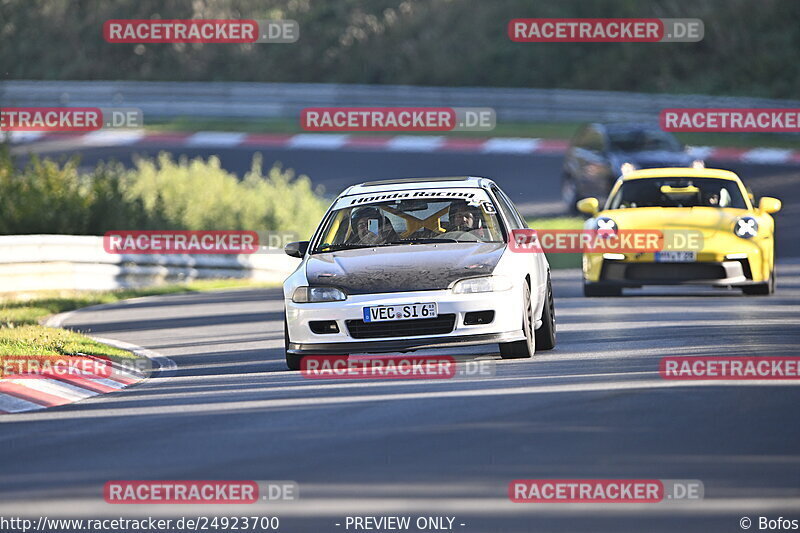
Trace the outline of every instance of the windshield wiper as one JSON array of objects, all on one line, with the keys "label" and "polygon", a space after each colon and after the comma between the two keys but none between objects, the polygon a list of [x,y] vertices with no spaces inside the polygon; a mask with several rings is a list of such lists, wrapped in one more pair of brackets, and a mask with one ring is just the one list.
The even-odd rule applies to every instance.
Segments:
[{"label": "windshield wiper", "polygon": [[372,244],[366,244],[346,243],[341,244],[333,245],[326,245],[319,247],[314,250],[315,253],[325,253],[338,251],[347,249],[351,249],[370,248],[378,245]]},{"label": "windshield wiper", "polygon": [[411,244],[427,244],[448,243],[471,242],[473,241],[459,241],[455,239],[447,238],[425,238],[421,239],[414,239],[396,240],[383,243],[368,244],[346,243],[334,245],[325,245],[315,249],[313,253],[326,253],[349,249],[371,248],[376,247]]},{"label": "windshield wiper", "polygon": [[397,240],[388,242],[382,245],[391,245],[414,244],[429,244],[446,243],[450,243],[469,242],[467,241],[459,241],[455,239],[449,238],[422,238],[420,239],[413,239]]}]

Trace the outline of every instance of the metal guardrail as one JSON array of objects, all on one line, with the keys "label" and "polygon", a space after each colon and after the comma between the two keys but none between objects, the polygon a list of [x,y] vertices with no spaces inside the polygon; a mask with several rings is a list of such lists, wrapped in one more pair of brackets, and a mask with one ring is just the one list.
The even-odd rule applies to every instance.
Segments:
[{"label": "metal guardrail", "polygon": [[154,255],[110,254],[103,249],[103,238],[94,236],[50,235],[13,235],[0,237],[0,293],[21,293],[51,290],[106,290],[150,286],[201,279],[226,278],[248,278],[256,281],[281,282],[298,266],[299,260],[285,255],[280,250],[250,255],[202,255],[172,254]]},{"label": "metal guardrail", "polygon": [[385,85],[295,84],[229,82],[146,82],[124,81],[17,81],[0,81],[0,106],[48,106],[135,107],[143,110],[146,124],[147,118],[169,118],[182,116],[259,119],[266,118],[296,118],[305,106],[416,106],[491,107],[496,110],[498,120],[514,122],[637,121],[656,122],[662,108],[699,107],[729,108],[744,107],[770,107],[775,108],[800,107],[800,101],[694,95],[680,95],[553,89],[436,87]]}]

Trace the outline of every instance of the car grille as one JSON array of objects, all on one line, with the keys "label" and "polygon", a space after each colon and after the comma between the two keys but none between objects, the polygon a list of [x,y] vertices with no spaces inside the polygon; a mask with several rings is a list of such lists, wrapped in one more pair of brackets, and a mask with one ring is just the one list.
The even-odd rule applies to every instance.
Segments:
[{"label": "car grille", "polygon": [[727,276],[725,269],[722,265],[709,263],[659,263],[653,264],[641,263],[639,264],[628,264],[625,273],[625,279],[636,281],[656,280],[673,281],[694,281],[723,279]]},{"label": "car grille", "polygon": [[373,322],[365,322],[361,320],[346,320],[345,322],[351,337],[357,339],[435,335],[447,334],[453,331],[455,320],[455,314],[444,314],[434,318]]}]

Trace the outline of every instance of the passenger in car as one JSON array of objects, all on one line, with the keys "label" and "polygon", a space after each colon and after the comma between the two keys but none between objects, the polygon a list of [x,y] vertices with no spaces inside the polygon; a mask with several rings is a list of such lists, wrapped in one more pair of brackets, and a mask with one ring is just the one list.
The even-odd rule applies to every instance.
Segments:
[{"label": "passenger in car", "polygon": [[377,245],[396,240],[399,238],[391,223],[386,216],[381,213],[377,208],[371,207],[365,207],[354,211],[351,215],[351,234],[347,241],[347,243],[373,245]]}]

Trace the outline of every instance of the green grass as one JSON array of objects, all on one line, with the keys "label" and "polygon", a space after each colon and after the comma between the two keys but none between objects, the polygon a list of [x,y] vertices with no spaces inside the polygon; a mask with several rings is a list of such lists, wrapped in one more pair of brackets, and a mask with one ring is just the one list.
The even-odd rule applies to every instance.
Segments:
[{"label": "green grass", "polygon": [[25,325],[20,327],[10,328],[0,328],[0,379],[4,375],[5,359],[10,358],[17,359],[21,356],[58,357],[83,355],[102,356],[107,357],[114,361],[128,361],[131,367],[139,357],[130,352],[112,347],[94,340],[82,334],[59,328],[50,328],[38,325]]},{"label": "green grass", "polygon": [[116,302],[125,299],[144,296],[243,288],[267,287],[276,285],[237,279],[221,279],[217,280],[199,280],[183,284],[176,284],[150,288],[95,292],[56,292],[39,294],[29,299],[6,298],[0,301],[0,379],[3,373],[2,361],[4,356],[43,356],[86,355],[107,356],[113,359],[137,359],[132,353],[103,344],[79,333],[59,328],[50,328],[38,324],[50,315],[93,305]]},{"label": "green grass", "polygon": [[583,229],[585,218],[577,216],[573,217],[561,217],[539,218],[531,218],[527,219],[529,227],[535,229]]},{"label": "green grass", "polygon": [[198,280],[182,284],[175,284],[139,289],[126,289],[111,291],[85,292],[64,292],[39,294],[30,299],[13,299],[0,300],[0,328],[13,328],[21,326],[37,324],[47,316],[88,306],[107,303],[111,303],[130,298],[145,296],[242,288],[266,287],[275,285],[267,283],[257,283],[244,279],[219,279],[217,280]]},{"label": "green grass", "polygon": [[578,253],[563,253],[555,254],[551,253],[546,255],[549,265],[552,270],[581,268],[582,262],[582,254]]},{"label": "green grass", "polygon": [[81,354],[98,356],[102,355],[117,358],[136,358],[133,354],[124,350],[118,349],[93,340],[79,333],[59,328],[52,328],[36,325],[28,325],[20,327],[0,329],[0,356],[35,355],[76,355]]},{"label": "green grass", "polygon": [[[147,123],[146,129],[153,131],[177,131],[190,132],[210,130],[258,133],[292,134],[303,133],[298,120],[282,119],[261,119],[257,120],[235,119],[207,119],[187,117]],[[755,147],[797,148],[800,143],[800,139],[797,135],[774,133],[675,133],[678,139],[688,145],[750,148]],[[571,139],[582,123],[498,123],[495,129],[490,131],[459,131],[446,133],[446,135],[456,137],[530,137],[548,139]],[[355,134],[372,135],[396,135],[396,132],[364,132]],[[430,132],[403,132],[412,135],[430,135],[435,134]]]},{"label": "green grass", "polygon": [[[560,230],[564,229],[575,230],[583,229],[585,219],[582,217],[553,217],[549,218],[536,218],[526,219],[530,228],[544,230]],[[581,268],[581,253],[550,253],[546,255],[552,270],[558,269]]]},{"label": "green grass", "polygon": [[[262,133],[285,134],[308,133],[300,127],[299,120],[281,119],[259,119],[255,120],[239,119],[216,119],[185,117],[153,122],[145,125],[146,130],[161,132],[169,131],[190,132],[211,130],[216,131],[226,131],[250,133]],[[567,123],[499,123],[492,131],[462,131],[446,132],[448,136],[469,137],[532,137],[554,139],[563,139],[570,138],[575,132],[579,124]],[[397,135],[397,132],[356,132],[355,135],[385,135],[390,136]],[[411,135],[439,135],[439,132],[402,132]]]},{"label": "green grass", "polygon": [[693,146],[707,146],[741,148],[759,148],[757,147],[796,149],[800,146],[800,139],[797,135],[776,133],[717,133],[707,132],[705,133],[676,133],[676,137],[685,144]]}]

